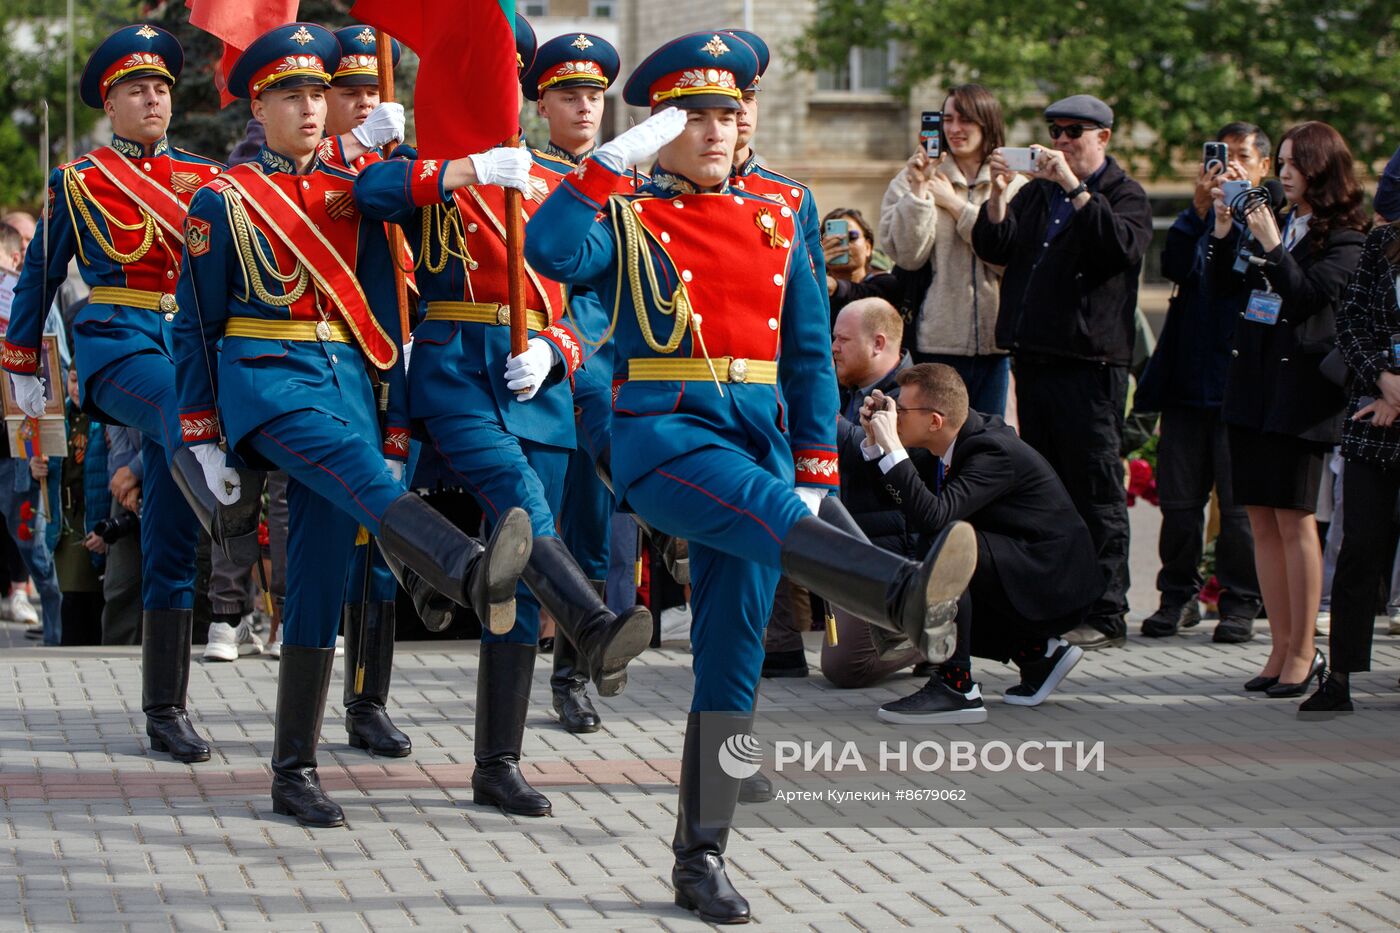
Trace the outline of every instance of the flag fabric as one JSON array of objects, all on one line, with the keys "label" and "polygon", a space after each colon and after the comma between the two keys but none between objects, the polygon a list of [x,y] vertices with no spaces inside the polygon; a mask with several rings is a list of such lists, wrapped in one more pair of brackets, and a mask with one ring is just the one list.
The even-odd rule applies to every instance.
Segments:
[{"label": "flag fabric", "polygon": [[351,10],[351,17],[390,34],[416,52],[420,60],[414,95],[414,114],[419,154],[431,158],[459,157],[499,145],[519,131],[519,76],[515,37],[515,5],[513,0],[357,0]]},{"label": "flag fabric", "polygon": [[185,0],[186,7],[190,9],[190,24],[221,40],[224,46],[221,61],[215,69],[214,79],[221,98],[221,106],[227,106],[236,99],[227,89],[228,76],[236,60],[256,38],[276,27],[297,20],[298,0]]}]

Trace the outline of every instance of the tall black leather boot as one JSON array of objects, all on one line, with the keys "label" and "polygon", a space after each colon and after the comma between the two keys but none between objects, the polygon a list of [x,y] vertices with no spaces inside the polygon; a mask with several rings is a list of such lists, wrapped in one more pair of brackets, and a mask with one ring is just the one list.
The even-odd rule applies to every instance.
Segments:
[{"label": "tall black leather boot", "polygon": [[692,713],[688,714],[681,767],[677,825],[673,843],[675,859],[672,875],[676,906],[696,912],[703,921],[719,924],[747,923],[751,919],[749,904],[727,878],[723,857],[741,783],[717,766],[719,747],[730,735],[750,732],[753,714]]},{"label": "tall black leather boot", "polygon": [[[345,654],[345,678],[343,700],[349,745],[367,750],[373,755],[398,758],[408,756],[412,749],[411,740],[393,724],[386,711],[394,650],[395,603],[391,601],[345,605],[344,610]],[[360,689],[356,689],[357,662],[360,657],[359,632],[362,615],[364,619],[364,678]]]},{"label": "tall black leather boot", "polygon": [[937,664],[951,655],[955,648],[957,603],[970,581],[976,565],[977,553],[975,533],[965,522],[954,522],[939,533],[921,564],[868,543],[816,517],[806,516],[796,523],[782,543],[781,566],[790,579],[875,626],[906,636],[926,659]]},{"label": "tall black leather boot", "polygon": [[475,726],[475,769],[472,777],[473,803],[498,807],[508,813],[524,816],[547,816],[553,811],[550,801],[527,783],[519,767],[533,671],[537,649],[535,645],[496,642],[481,644],[478,672],[477,704]]},{"label": "tall black leather boot", "polygon": [[143,615],[142,650],[142,707],[146,717],[146,731],[152,751],[167,752],[174,760],[187,763],[207,761],[211,755],[210,747],[197,733],[189,720],[186,708],[186,697],[190,670],[193,609],[174,609],[170,610],[144,610]]},{"label": "tall black leather boot", "polygon": [[275,814],[293,816],[299,824],[316,827],[331,827],[344,825],[343,811],[321,788],[317,771],[316,752],[319,733],[333,669],[335,649],[287,645],[281,648],[272,766],[273,776],[271,795]]},{"label": "tall black leather boot", "polygon": [[251,567],[261,556],[258,531],[262,509],[262,495],[266,480],[266,473],[244,468],[237,468],[241,484],[239,500],[230,506],[220,503],[206,483],[202,467],[188,447],[181,447],[172,455],[171,476],[203,528],[234,564],[240,567]]},{"label": "tall black leather boot", "polygon": [[555,620],[559,632],[570,640],[601,696],[613,696],[622,692],[627,682],[626,665],[650,644],[653,626],[649,610],[637,605],[618,616],[611,612],[593,588],[562,541],[554,536],[535,537],[532,553],[522,577],[541,604]]},{"label": "tall black leather boot", "polygon": [[[565,730],[574,734],[596,733],[602,721],[587,693],[588,676],[580,667],[577,650],[571,641],[561,633],[556,636],[553,652],[553,670],[551,682],[553,708]],[[604,594],[604,581],[591,581],[591,584],[601,599]]]},{"label": "tall black leather boot", "polygon": [[520,508],[509,508],[498,520],[485,547],[469,536],[415,493],[405,493],[388,506],[381,518],[381,531],[377,540],[387,566],[410,595],[423,622],[431,631],[441,631],[451,623],[451,610],[441,599],[475,610],[483,626],[494,630],[505,621],[514,622],[516,587],[531,552],[532,532],[528,514]]}]

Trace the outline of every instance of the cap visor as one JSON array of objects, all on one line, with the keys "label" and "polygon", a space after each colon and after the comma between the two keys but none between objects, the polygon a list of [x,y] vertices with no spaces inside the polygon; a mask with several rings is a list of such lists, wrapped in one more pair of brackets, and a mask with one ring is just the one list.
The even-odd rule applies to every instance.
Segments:
[{"label": "cap visor", "polygon": [[380,83],[378,73],[374,74],[354,74],[331,79],[331,87],[373,86]]},{"label": "cap visor", "polygon": [[720,94],[698,94],[679,97],[660,102],[654,106],[653,110],[663,109],[673,106],[682,109],[716,109],[737,110],[741,109],[739,101],[732,97]]},{"label": "cap visor", "polygon": [[272,91],[284,91],[307,86],[318,86],[324,88],[331,86],[326,80],[312,75],[294,75],[266,86],[259,92],[259,96]]}]

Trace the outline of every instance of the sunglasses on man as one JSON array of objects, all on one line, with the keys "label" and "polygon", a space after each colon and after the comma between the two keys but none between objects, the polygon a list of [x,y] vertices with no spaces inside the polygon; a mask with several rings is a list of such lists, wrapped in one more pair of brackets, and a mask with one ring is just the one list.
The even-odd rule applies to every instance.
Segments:
[{"label": "sunglasses on man", "polygon": [[1077,140],[1087,131],[1102,129],[1098,124],[1075,124],[1064,126],[1056,124],[1050,124],[1047,129],[1052,139],[1057,140],[1062,136],[1067,136],[1072,140]]}]

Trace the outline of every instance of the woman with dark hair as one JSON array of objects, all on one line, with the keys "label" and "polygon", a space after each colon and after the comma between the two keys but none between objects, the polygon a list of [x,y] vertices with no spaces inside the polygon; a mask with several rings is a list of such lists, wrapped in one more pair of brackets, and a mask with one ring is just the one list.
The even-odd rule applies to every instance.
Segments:
[{"label": "woman with dark hair", "polygon": [[823,219],[823,232],[828,221],[835,219],[846,219],[849,228],[846,237],[824,235],[822,240],[826,269],[826,278],[830,302],[831,323],[833,327],[839,311],[854,300],[869,297],[880,297],[898,306],[900,284],[894,275],[871,267],[870,263],[875,249],[874,231],[858,209],[838,208],[827,213]]},{"label": "woman with dark hair", "polygon": [[1393,349],[1392,337],[1400,328],[1400,224],[1380,225],[1368,236],[1356,270],[1337,313],[1337,345],[1354,376],[1342,431],[1343,537],[1332,586],[1331,669],[1317,691],[1300,705],[1300,715],[1352,711],[1349,674],[1370,670],[1374,621],[1389,583],[1389,573],[1397,539],[1396,504],[1400,497],[1400,362]]},{"label": "woman with dark hair", "polygon": [[1318,365],[1336,344],[1335,308],[1359,258],[1367,223],[1349,149],[1340,134],[1327,124],[1313,121],[1296,126],[1285,135],[1278,151],[1279,176],[1289,208],[1282,231],[1265,198],[1233,203],[1244,217],[1233,216],[1220,188],[1214,190],[1215,226],[1207,253],[1208,275],[1217,293],[1249,293],[1247,310],[1236,328],[1222,416],[1228,426],[1235,500],[1246,507],[1255,543],[1255,563],[1273,644],[1262,672],[1244,686],[1272,697],[1301,696],[1313,678],[1322,678],[1326,660],[1313,644],[1322,573],[1315,511],[1326,453],[1340,440],[1345,397],[1340,388],[1322,375]]},{"label": "woman with dark hair", "polygon": [[[886,250],[899,268],[928,275],[932,282],[915,302],[918,309],[905,340],[916,361],[950,364],[964,379],[974,411],[1003,415],[1009,386],[1009,356],[996,346],[995,336],[1002,268],[984,263],[971,249],[971,234],[979,209],[991,192],[990,154],[1004,143],[1004,126],[1000,104],[987,89],[974,83],[953,87],[942,104],[944,153],[935,163],[920,148],[888,187],[881,205],[880,234]],[[1017,174],[1008,189],[1008,201],[1028,179]]]}]

